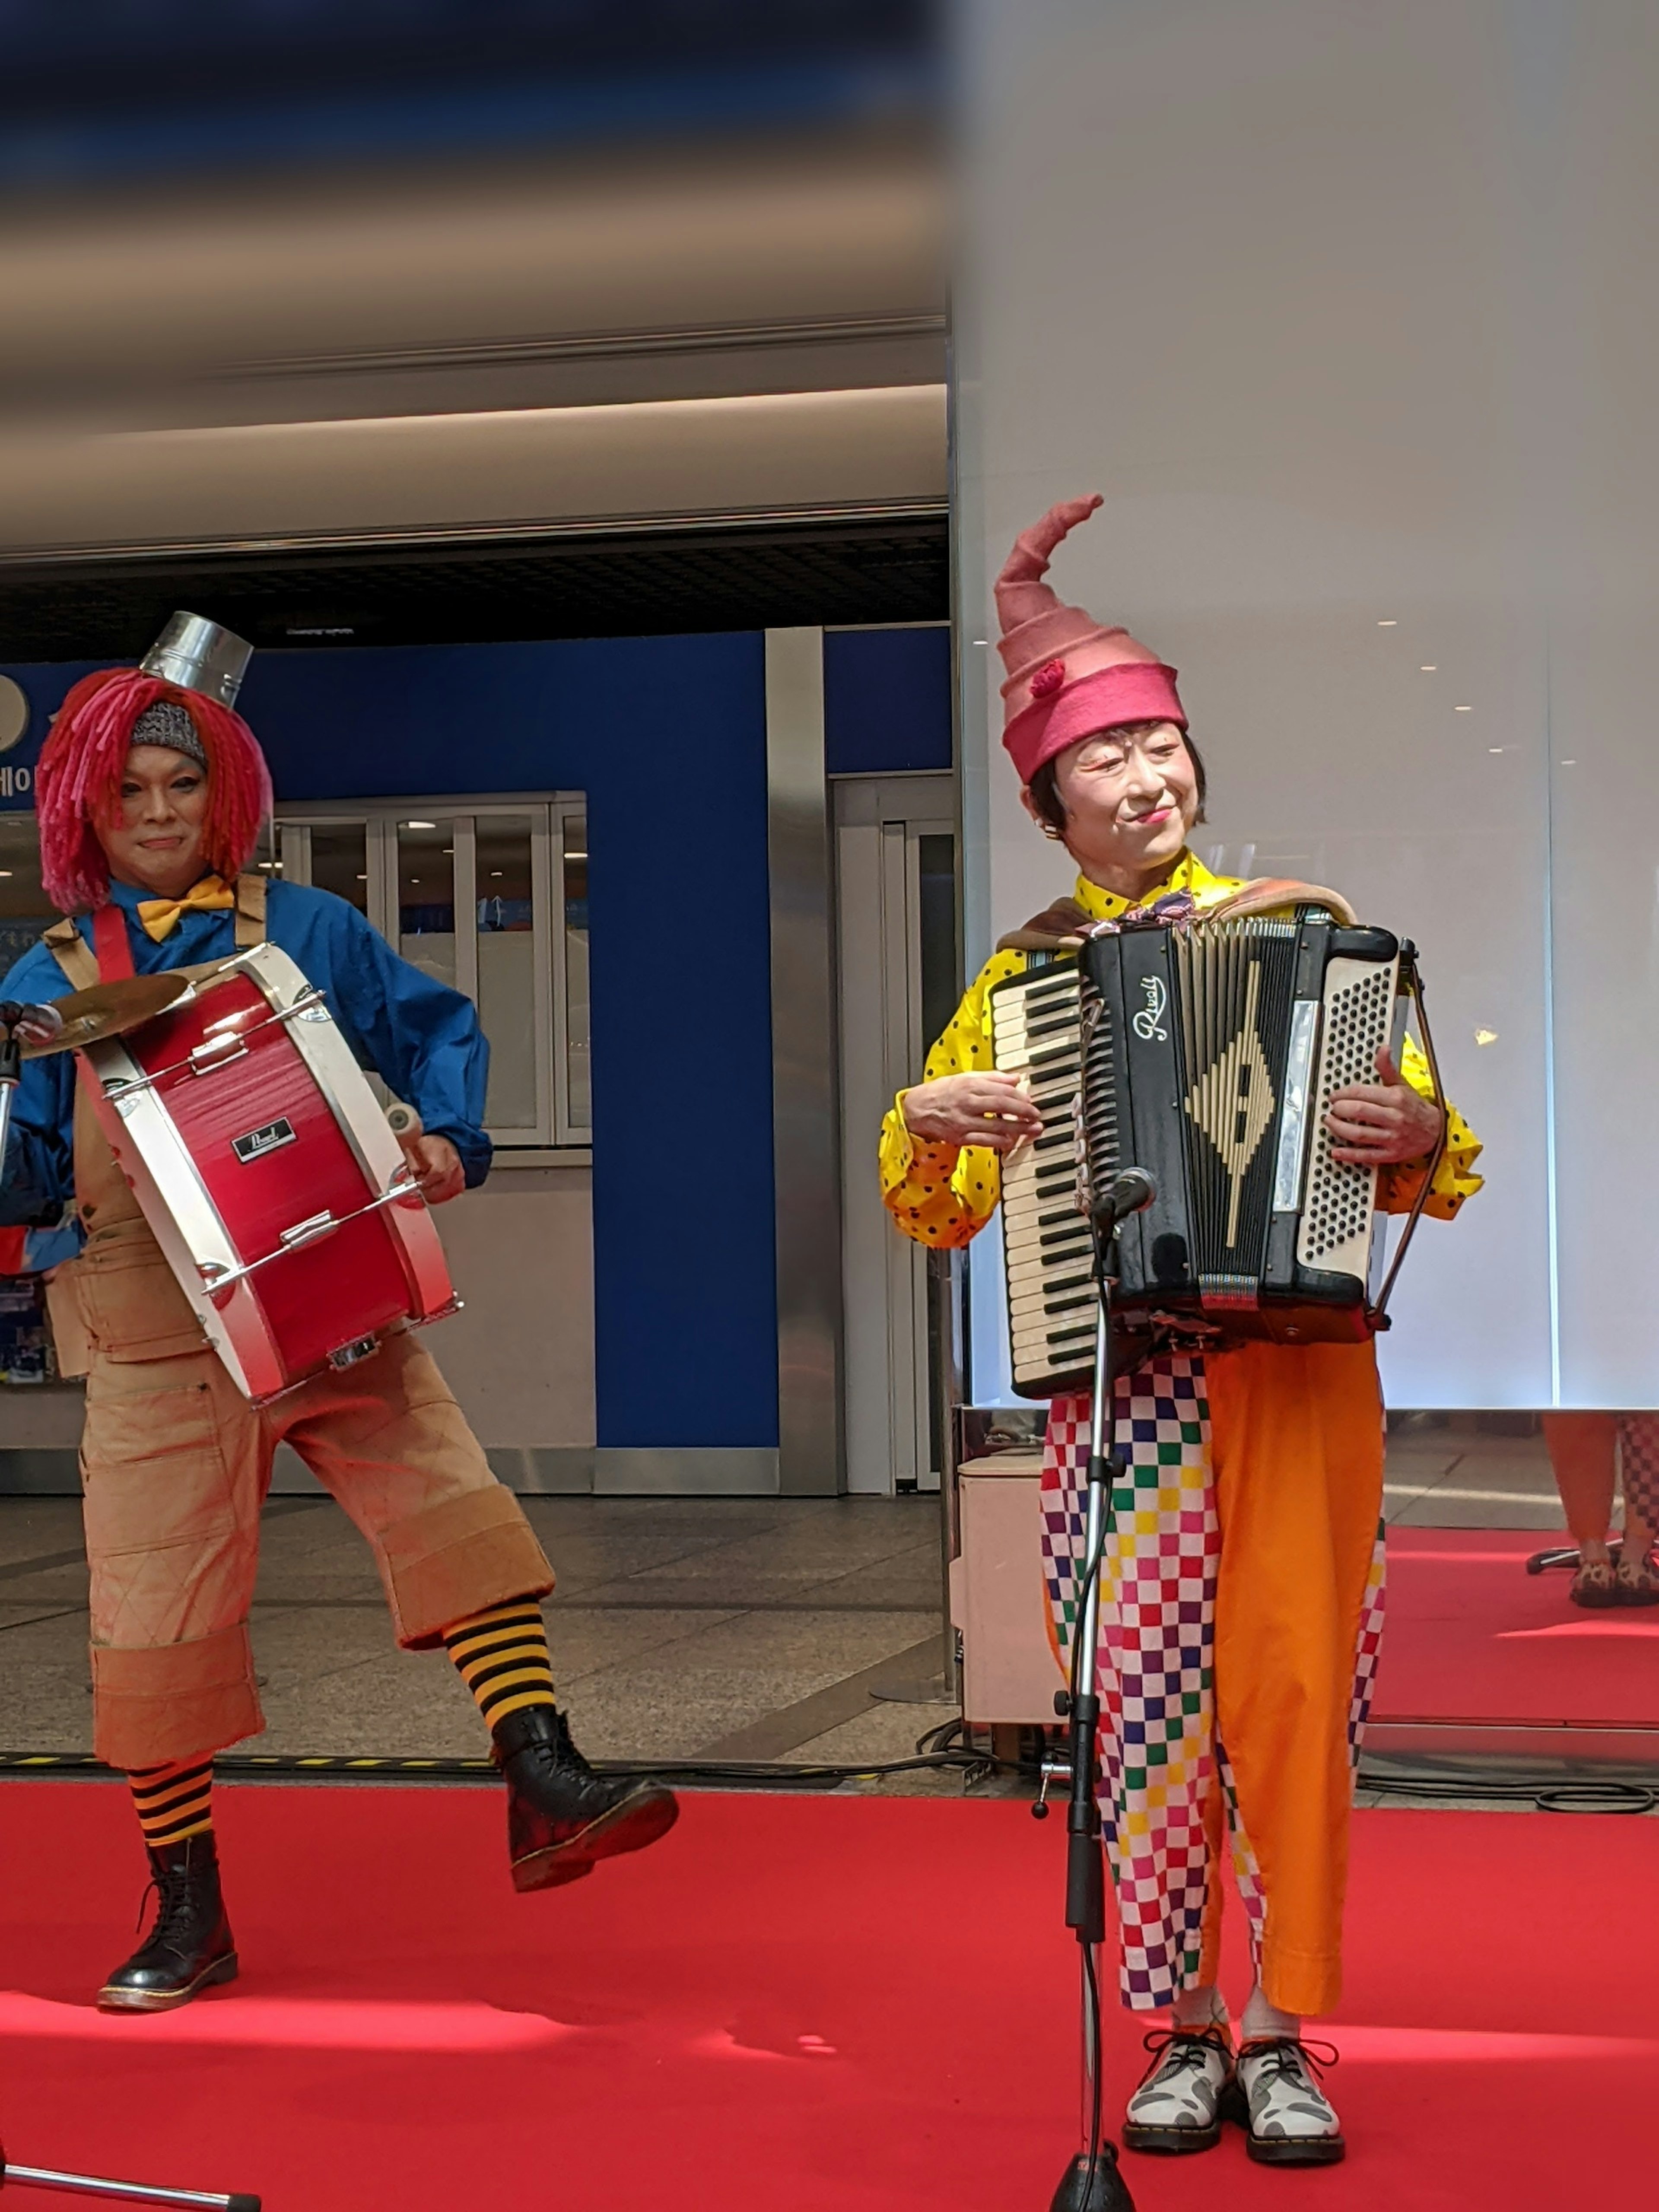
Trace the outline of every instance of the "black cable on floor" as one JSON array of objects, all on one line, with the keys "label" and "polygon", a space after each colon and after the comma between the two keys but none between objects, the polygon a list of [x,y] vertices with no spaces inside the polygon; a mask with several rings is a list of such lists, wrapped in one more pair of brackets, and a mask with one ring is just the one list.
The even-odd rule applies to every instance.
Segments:
[{"label": "black cable on floor", "polygon": [[[932,1739],[947,1731],[938,1729],[923,1736],[913,1758],[874,1762],[776,1764],[739,1761],[595,1761],[597,1771],[609,1776],[757,1789],[830,1790],[850,1782],[914,1771],[958,1771],[969,1790],[997,1771],[1003,1763],[965,1747],[933,1748]],[[219,1756],[215,1769],[223,1780],[327,1780],[394,1784],[412,1782],[496,1783],[500,1776],[489,1759],[403,1759],[344,1756],[232,1753]],[[116,1773],[88,1753],[0,1753],[0,1774],[43,1778],[118,1779]]]},{"label": "black cable on floor", "polygon": [[1534,1808],[1544,1811],[1642,1814],[1659,1809],[1659,1782],[1653,1785],[1620,1779],[1557,1781],[1514,1777],[1380,1775],[1361,1767],[1358,1787],[1382,1794],[1453,1803],[1474,1799]]}]

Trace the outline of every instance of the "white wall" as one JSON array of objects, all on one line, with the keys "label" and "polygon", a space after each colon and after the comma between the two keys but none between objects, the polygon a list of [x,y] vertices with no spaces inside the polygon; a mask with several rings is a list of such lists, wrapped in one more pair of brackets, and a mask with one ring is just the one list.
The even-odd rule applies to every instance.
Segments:
[{"label": "white wall", "polygon": [[467,1194],[434,1213],[465,1310],[428,1331],[424,1338],[484,1447],[553,1448],[592,1447],[595,1440],[593,1283],[591,1172],[586,1166],[495,1170],[484,1188]]},{"label": "white wall", "polygon": [[[963,639],[988,639],[989,584],[1015,532],[1058,497],[1098,488],[1109,503],[1061,553],[1053,579],[1064,595],[1130,627],[1173,663],[1212,779],[1212,823],[1194,841],[1237,872],[1296,872],[1344,888],[1366,914],[1419,939],[1447,1081],[1486,1143],[1490,1187],[1453,1227],[1428,1224],[1410,1263],[1383,1361],[1395,1403],[1450,1407],[1659,1401],[1651,1282],[1659,1196],[1644,1155],[1655,1074],[1653,965],[1659,960],[1659,795],[1651,768],[1652,688],[1643,649],[1656,567],[1656,441],[1647,391],[1659,321],[1651,251],[1659,16],[1626,0],[970,0],[963,13],[969,94],[956,416]],[[1000,746],[994,651],[967,647],[964,780],[970,958],[1060,888],[1062,872],[1023,817]],[[977,1256],[980,1317],[1000,1308],[990,1251]]]}]

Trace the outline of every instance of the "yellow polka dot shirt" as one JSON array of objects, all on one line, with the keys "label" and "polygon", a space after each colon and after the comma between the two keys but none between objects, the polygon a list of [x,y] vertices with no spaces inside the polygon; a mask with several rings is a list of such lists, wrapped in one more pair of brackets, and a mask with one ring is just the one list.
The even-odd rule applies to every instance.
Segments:
[{"label": "yellow polka dot shirt", "polygon": [[[882,1124],[878,1166],[883,1200],[902,1231],[919,1243],[945,1249],[965,1246],[988,1219],[1000,1196],[1000,1157],[988,1146],[956,1147],[914,1139],[902,1118],[902,1091]],[[963,999],[951,1022],[927,1054],[923,1080],[994,1067],[987,996],[993,986],[1025,969],[1027,954],[1011,949],[992,955]],[[1449,1109],[1447,1140],[1425,1206],[1426,1212],[1449,1219],[1483,1183],[1473,1168],[1482,1147],[1455,1109]],[[1145,896],[1143,903],[1178,890],[1190,891],[1201,910],[1241,887],[1238,880],[1215,876],[1189,853],[1183,853],[1166,880]],[[1387,1212],[1406,1212],[1413,1204],[1423,1179],[1423,1166],[1406,1164],[1381,1172],[1377,1203]],[[1126,911],[1131,902],[1079,876],[1073,895],[1078,905],[1096,920],[1112,918]],[[1420,1050],[1407,1038],[1401,1056],[1401,1073],[1425,1097],[1433,1095],[1427,1063]]]}]

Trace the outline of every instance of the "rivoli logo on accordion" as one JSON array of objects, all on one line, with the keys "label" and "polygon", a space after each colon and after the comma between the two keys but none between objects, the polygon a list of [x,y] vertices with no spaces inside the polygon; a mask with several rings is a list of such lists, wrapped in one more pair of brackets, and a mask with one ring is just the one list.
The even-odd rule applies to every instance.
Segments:
[{"label": "rivoli logo on accordion", "polygon": [[1155,975],[1140,978],[1145,1003],[1143,1009],[1133,1016],[1132,1025],[1136,1034],[1144,1041],[1167,1042],[1167,1032],[1163,1024],[1163,1018],[1167,1010],[1168,999],[1166,985]]},{"label": "rivoli logo on accordion", "polygon": [[246,1164],[296,1140],[296,1133],[290,1121],[284,1115],[232,1140],[232,1148],[240,1162]]}]

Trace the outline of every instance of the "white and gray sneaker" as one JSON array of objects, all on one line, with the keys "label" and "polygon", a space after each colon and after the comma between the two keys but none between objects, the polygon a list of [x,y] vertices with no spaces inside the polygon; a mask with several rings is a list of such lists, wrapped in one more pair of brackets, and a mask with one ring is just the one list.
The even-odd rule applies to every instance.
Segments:
[{"label": "white and gray sneaker", "polygon": [[1227,2029],[1218,2025],[1198,2030],[1175,2029],[1146,2036],[1146,2047],[1153,2053],[1152,2063],[1127,2104],[1122,2141],[1127,2148],[1145,2153],[1181,2154],[1208,2149],[1219,2142],[1223,2098],[1233,2078],[1233,2057]]},{"label": "white and gray sneaker", "polygon": [[1248,2129],[1247,2151],[1252,2160],[1283,2166],[1321,2166],[1340,2162],[1346,2153],[1339,2118],[1316,2079],[1325,2065],[1336,2063],[1337,2052],[1328,2045],[1316,2049],[1297,2039],[1274,2038],[1246,2042],[1240,2048],[1227,2115]]}]

